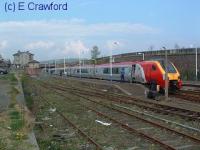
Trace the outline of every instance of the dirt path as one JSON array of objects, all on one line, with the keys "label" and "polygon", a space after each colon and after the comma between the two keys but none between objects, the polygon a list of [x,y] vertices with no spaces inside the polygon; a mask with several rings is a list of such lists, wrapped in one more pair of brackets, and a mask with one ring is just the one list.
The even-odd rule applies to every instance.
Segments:
[{"label": "dirt path", "polygon": [[30,113],[24,104],[25,104],[25,102],[22,89],[19,80],[17,80],[13,74],[10,74],[3,77],[0,77],[0,104],[1,108],[0,119],[0,149],[4,150],[39,150],[39,148],[35,139],[34,135],[32,131],[33,126],[33,122],[34,120]]}]

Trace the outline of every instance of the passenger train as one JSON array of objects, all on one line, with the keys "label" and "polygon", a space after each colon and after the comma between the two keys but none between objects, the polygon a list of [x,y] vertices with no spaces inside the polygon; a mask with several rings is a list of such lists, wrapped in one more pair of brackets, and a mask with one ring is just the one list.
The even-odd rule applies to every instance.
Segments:
[{"label": "passenger train", "polygon": [[[78,77],[93,78],[109,80],[114,80],[118,81],[122,80],[122,74],[123,76],[123,80],[129,82],[135,82],[144,84],[148,85],[155,84],[159,86],[159,92],[163,92],[165,88],[165,65],[164,60],[160,59],[160,60],[141,61],[131,62],[127,62],[113,63],[112,66],[112,73],[110,67],[111,69],[110,64],[93,65],[75,66],[71,67],[67,67],[64,73],[64,68],[56,68],[56,74],[71,76]],[[172,62],[168,62],[168,68],[167,66],[168,71],[169,89],[170,91],[174,91],[178,90],[182,87],[182,83],[179,72]],[[51,69],[51,73],[55,75],[55,69]]]}]

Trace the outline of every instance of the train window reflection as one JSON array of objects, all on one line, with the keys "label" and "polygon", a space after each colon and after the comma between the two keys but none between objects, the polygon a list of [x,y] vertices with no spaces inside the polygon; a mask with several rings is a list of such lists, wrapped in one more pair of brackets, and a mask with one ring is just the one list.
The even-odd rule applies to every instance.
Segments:
[{"label": "train window reflection", "polygon": [[[170,61],[169,63],[168,61],[168,66],[167,67],[168,73],[176,73],[176,69],[175,68]],[[165,62],[164,61],[160,61],[160,63],[164,70],[165,70]]]}]

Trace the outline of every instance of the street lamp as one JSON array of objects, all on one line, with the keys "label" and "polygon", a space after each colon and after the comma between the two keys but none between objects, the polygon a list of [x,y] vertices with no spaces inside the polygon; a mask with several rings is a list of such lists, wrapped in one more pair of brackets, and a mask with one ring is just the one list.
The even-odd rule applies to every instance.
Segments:
[{"label": "street lamp", "polygon": [[112,50],[111,50],[110,63],[110,80],[112,83]]},{"label": "street lamp", "polygon": [[137,54],[142,55],[142,59],[144,62],[144,53],[139,52],[139,53]]},{"label": "street lamp", "polygon": [[[112,83],[112,77],[113,75],[112,70],[113,56],[112,57],[113,53],[112,55],[112,49],[111,49],[110,62],[110,80]],[[118,42],[113,42],[114,45],[118,46]]]},{"label": "street lamp", "polygon": [[64,56],[64,75],[66,75],[66,58]]},{"label": "street lamp", "polygon": [[167,51],[165,47],[162,48],[165,50],[165,100],[168,100],[168,62]]},{"label": "street lamp", "polygon": [[47,72],[46,64],[47,65],[45,62],[45,75]]},{"label": "street lamp", "polygon": [[196,46],[196,82],[198,79],[198,48]]},{"label": "street lamp", "polygon": [[81,79],[81,62],[80,53],[81,53],[79,49],[79,76]]},{"label": "street lamp", "polygon": [[50,74],[50,61],[48,62],[49,66],[49,71],[48,69],[49,72],[49,76]]},{"label": "street lamp", "polygon": [[56,73],[56,58],[55,61],[55,65],[54,63],[55,67],[54,66],[55,69],[55,75]]}]

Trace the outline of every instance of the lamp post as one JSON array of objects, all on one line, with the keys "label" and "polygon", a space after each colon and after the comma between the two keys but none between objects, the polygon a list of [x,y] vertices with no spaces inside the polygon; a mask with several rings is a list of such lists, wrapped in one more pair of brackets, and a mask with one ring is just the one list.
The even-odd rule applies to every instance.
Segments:
[{"label": "lamp post", "polygon": [[65,65],[66,61],[66,58],[64,56],[64,75],[66,75],[66,63]]},{"label": "lamp post", "polygon": [[111,50],[110,63],[110,80],[112,83],[112,50]]},{"label": "lamp post", "polygon": [[142,55],[142,59],[144,62],[144,53],[139,52],[139,53],[137,54]]},{"label": "lamp post", "polygon": [[47,72],[46,64],[47,65],[45,62],[45,75]]},{"label": "lamp post", "polygon": [[80,53],[80,49],[79,51],[79,76],[81,79],[81,62]]},{"label": "lamp post", "polygon": [[198,79],[198,48],[196,46],[196,82]]},{"label": "lamp post", "polygon": [[48,62],[49,66],[49,76],[50,74],[50,62]]},{"label": "lamp post", "polygon": [[55,61],[55,65],[54,63],[55,67],[54,66],[55,69],[55,75],[56,73],[56,58]]},{"label": "lamp post", "polygon": [[168,100],[168,62],[167,51],[165,47],[162,48],[165,50],[165,100]]},{"label": "lamp post", "polygon": [[[110,80],[112,83],[112,78],[113,74],[112,70],[113,56],[112,57],[113,53],[112,55],[112,49],[111,49],[110,62]],[[118,46],[118,42],[113,42],[114,45]]]}]

